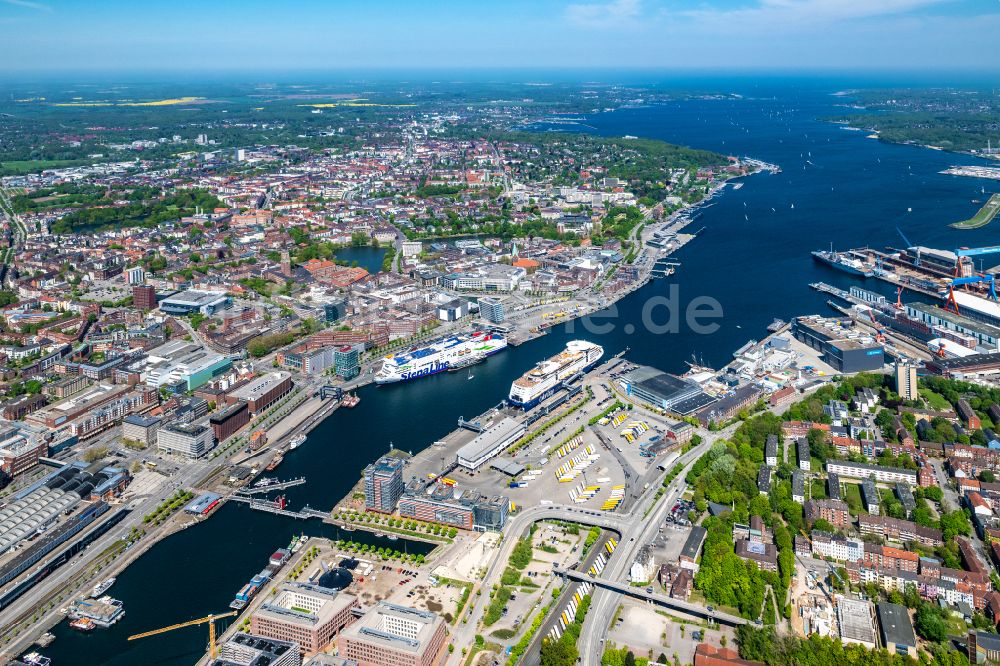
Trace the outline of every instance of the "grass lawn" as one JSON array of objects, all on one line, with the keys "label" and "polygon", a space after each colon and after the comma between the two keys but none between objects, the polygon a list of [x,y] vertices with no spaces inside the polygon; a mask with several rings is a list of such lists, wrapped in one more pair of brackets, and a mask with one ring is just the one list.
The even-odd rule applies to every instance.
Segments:
[{"label": "grass lawn", "polygon": [[975,229],[985,226],[991,222],[1000,210],[1000,194],[993,194],[991,197],[972,218],[949,225],[954,228],[961,229]]},{"label": "grass lawn", "polygon": [[0,175],[19,175],[38,172],[47,169],[61,168],[84,165],[92,163],[92,160],[86,159],[78,160],[38,160],[6,161],[0,162]]},{"label": "grass lawn", "polygon": [[928,389],[920,388],[919,392],[922,398],[924,398],[931,409],[938,411],[950,411],[952,408],[950,403],[943,396]]},{"label": "grass lawn", "polygon": [[843,499],[849,506],[852,514],[859,515],[868,513],[864,506],[861,495],[860,485],[853,483],[845,483],[843,486],[844,491]]},{"label": "grass lawn", "polygon": [[813,479],[811,483],[811,499],[824,499],[827,497],[826,490],[826,485],[824,481],[820,479]]}]

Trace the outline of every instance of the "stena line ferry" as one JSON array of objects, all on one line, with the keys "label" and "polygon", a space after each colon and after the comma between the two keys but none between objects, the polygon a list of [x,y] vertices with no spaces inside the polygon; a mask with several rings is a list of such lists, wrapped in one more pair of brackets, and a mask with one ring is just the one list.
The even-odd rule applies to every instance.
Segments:
[{"label": "stena line ferry", "polygon": [[495,333],[477,332],[469,335],[458,335],[445,338],[426,346],[387,356],[375,376],[375,382],[381,385],[425,377],[445,371],[453,367],[466,367],[473,359],[477,361],[501,351],[507,347],[507,338]]},{"label": "stena line ferry", "polygon": [[564,351],[540,363],[512,383],[508,400],[510,404],[527,410],[533,407],[556,391],[561,384],[578,372],[585,371],[595,366],[604,353],[603,347],[585,340],[569,341]]}]

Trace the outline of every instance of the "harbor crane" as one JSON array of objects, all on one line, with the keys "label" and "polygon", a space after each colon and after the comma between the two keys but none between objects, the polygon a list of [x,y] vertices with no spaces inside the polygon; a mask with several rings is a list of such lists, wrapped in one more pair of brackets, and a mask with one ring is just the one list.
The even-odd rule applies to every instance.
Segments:
[{"label": "harbor crane", "polygon": [[998,301],[995,285],[995,277],[992,275],[975,275],[968,277],[958,277],[953,279],[949,285],[946,310],[950,307],[956,314],[960,314],[958,305],[955,296],[955,287],[971,284],[985,283],[988,284],[990,298],[994,301]]},{"label": "harbor crane", "polygon": [[954,250],[956,257],[956,278],[961,276],[961,269],[962,259],[992,254],[996,254],[1000,253],[1000,246],[988,246],[979,248],[969,248],[965,247]]},{"label": "harbor crane", "polygon": [[129,636],[127,640],[130,641],[151,636],[157,635],[186,627],[199,625],[208,623],[209,628],[209,651],[210,657],[214,659],[217,655],[216,634],[215,621],[222,618],[237,616],[237,611],[231,611],[229,612],[210,615],[200,618]]},{"label": "harbor crane", "polygon": [[898,233],[906,244],[908,246],[907,249],[912,248],[916,248],[916,255],[914,263],[914,267],[920,267],[921,263],[920,246],[916,246],[912,243],[910,241],[899,227],[897,225],[896,229]]}]

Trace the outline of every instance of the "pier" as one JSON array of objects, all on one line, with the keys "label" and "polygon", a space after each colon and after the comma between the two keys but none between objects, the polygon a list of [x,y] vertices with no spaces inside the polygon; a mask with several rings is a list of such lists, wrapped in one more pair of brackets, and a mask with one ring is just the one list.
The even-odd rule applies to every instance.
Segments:
[{"label": "pier", "polygon": [[847,301],[853,301],[851,295],[846,291],[823,282],[816,282],[809,285],[811,288],[824,293],[830,294]]},{"label": "pier", "polygon": [[281,502],[264,500],[241,495],[234,494],[228,499],[238,502],[248,504],[252,510],[260,511],[297,519],[309,519],[316,518],[323,519],[329,517],[329,512],[320,511],[312,508],[307,505],[298,511],[293,511],[283,507]]},{"label": "pier", "polygon": [[483,430],[483,428],[480,421],[469,421],[464,419],[464,417],[460,417],[458,420],[458,426],[472,431],[480,434]]},{"label": "pier", "polygon": [[280,490],[304,484],[307,482],[305,476],[300,478],[281,481],[264,486],[258,486],[240,489],[236,494],[241,495],[245,495],[264,494],[273,491]]}]

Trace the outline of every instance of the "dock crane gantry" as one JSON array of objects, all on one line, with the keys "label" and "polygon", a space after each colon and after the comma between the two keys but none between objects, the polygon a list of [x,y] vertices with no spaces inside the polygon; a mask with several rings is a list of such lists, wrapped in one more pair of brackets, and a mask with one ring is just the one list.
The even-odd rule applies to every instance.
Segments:
[{"label": "dock crane gantry", "polygon": [[211,615],[200,618],[129,636],[127,640],[130,641],[164,633],[186,627],[199,625],[207,623],[209,626],[209,649],[210,657],[214,659],[217,655],[215,621],[222,618],[231,617],[237,615],[237,611],[232,611],[224,613]]}]

